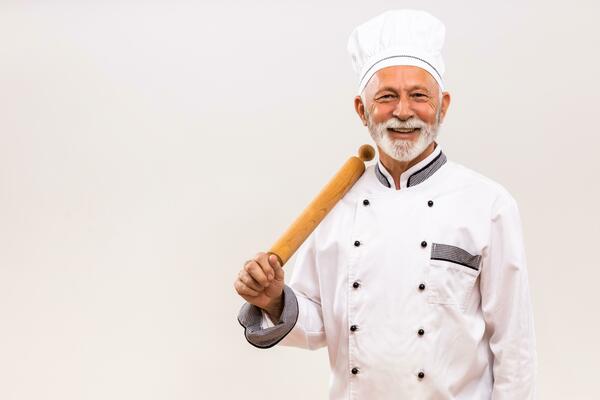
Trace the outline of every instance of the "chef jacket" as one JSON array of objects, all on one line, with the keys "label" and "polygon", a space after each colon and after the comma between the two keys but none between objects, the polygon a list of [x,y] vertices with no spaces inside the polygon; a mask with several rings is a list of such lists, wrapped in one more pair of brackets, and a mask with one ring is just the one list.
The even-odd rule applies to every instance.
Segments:
[{"label": "chef jacket", "polygon": [[284,287],[284,309],[280,320],[275,325],[262,310],[246,302],[238,316],[248,342],[264,349],[277,344],[312,349],[327,346],[331,370],[330,399],[404,399],[525,400],[533,398],[536,361],[534,330],[520,217],[515,199],[501,185],[457,163],[448,160],[437,142],[433,153],[407,170],[400,176],[400,190],[396,190],[393,179],[380,161],[368,167],[363,175],[317,227],[299,249],[289,286]]}]

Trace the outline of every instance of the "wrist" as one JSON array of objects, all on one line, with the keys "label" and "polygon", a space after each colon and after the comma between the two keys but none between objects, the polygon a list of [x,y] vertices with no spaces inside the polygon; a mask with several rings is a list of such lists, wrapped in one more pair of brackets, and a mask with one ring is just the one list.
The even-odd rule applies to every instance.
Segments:
[{"label": "wrist", "polygon": [[283,309],[283,294],[282,294],[267,306],[263,309],[268,315],[274,324],[279,323]]}]

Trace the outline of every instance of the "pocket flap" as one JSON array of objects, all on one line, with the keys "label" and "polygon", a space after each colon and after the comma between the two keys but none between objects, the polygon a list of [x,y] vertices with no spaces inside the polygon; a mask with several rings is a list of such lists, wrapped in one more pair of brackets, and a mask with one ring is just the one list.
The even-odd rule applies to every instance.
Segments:
[{"label": "pocket flap", "polygon": [[439,260],[453,262],[478,271],[481,259],[481,255],[473,255],[461,248],[455,246],[444,244],[432,243],[431,256],[431,260]]}]

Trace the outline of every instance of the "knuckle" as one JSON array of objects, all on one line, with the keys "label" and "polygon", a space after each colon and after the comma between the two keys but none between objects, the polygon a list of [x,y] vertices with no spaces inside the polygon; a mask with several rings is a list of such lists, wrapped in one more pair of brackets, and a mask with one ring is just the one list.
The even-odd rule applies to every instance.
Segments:
[{"label": "knuckle", "polygon": [[247,272],[250,272],[251,269],[256,266],[256,263],[253,259],[245,264],[243,269]]},{"label": "knuckle", "polygon": [[234,283],[234,288],[239,295],[241,289],[240,285],[242,283],[238,280],[237,279]]},{"label": "knuckle", "polygon": [[266,277],[262,270],[260,270],[260,269],[254,272],[256,273],[251,276],[258,282],[262,284],[266,281]]},{"label": "knuckle", "polygon": [[274,272],[274,271],[273,267],[270,264],[266,263],[263,269],[266,274],[271,274],[271,276]]},{"label": "knuckle", "polygon": [[241,280],[243,284],[248,285],[250,284],[251,280],[249,276],[246,275],[242,277]]},{"label": "knuckle", "polygon": [[246,277],[246,278],[243,283],[248,287],[256,290],[260,290],[262,288],[250,277]]},{"label": "knuckle", "polygon": [[250,274],[254,279],[258,279],[261,278],[263,274],[262,269],[260,266],[256,265],[254,265],[250,272]]},{"label": "knuckle", "polygon": [[253,277],[255,274],[255,268],[257,267],[249,267],[249,268],[245,275]]}]

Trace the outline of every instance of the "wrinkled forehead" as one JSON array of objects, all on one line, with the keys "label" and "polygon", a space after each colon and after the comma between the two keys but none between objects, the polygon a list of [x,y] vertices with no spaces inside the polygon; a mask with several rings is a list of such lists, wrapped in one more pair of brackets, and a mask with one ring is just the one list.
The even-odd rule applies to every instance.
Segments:
[{"label": "wrinkled forehead", "polygon": [[406,66],[391,66],[380,69],[373,75],[365,87],[363,94],[369,97],[374,95],[381,90],[393,90],[397,92],[402,92],[419,88],[427,90],[430,94],[435,95],[439,94],[440,90],[439,85],[432,75],[426,70],[416,66]]}]

